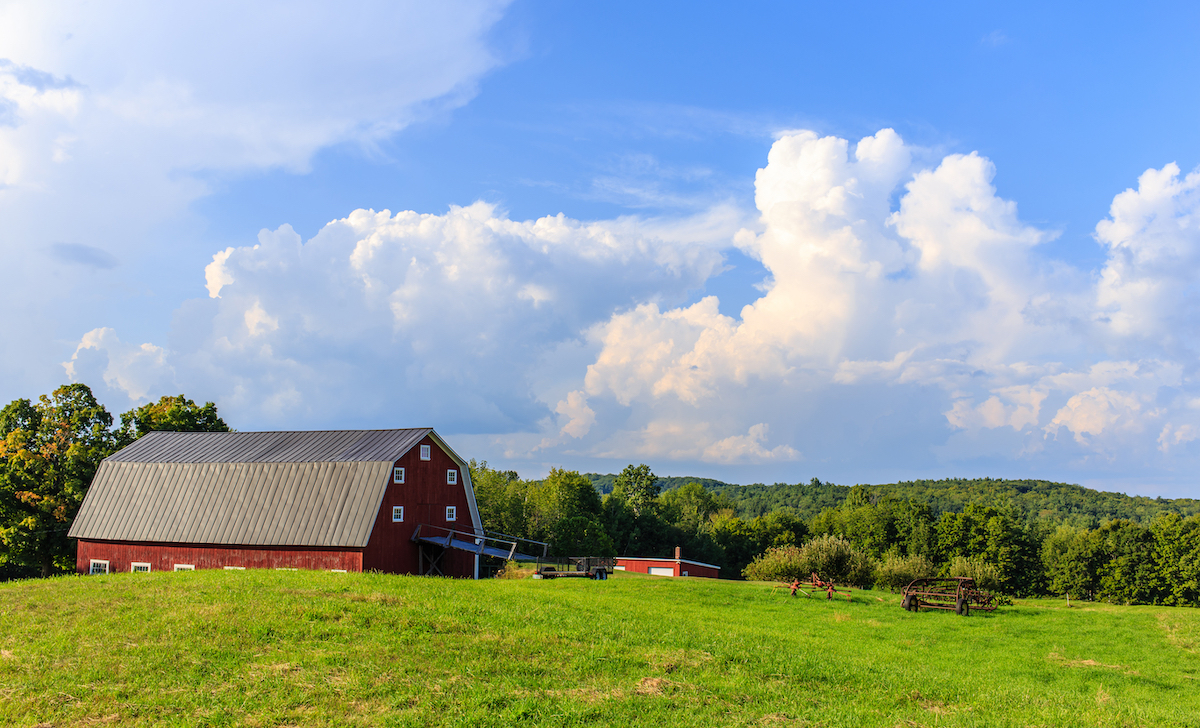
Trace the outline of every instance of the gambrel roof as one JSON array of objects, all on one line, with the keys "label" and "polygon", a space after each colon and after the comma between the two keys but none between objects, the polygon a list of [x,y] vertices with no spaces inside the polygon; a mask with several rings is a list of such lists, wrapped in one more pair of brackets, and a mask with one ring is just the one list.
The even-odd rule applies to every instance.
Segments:
[{"label": "gambrel roof", "polygon": [[467,464],[430,428],[388,430],[292,432],[151,432],[102,462],[68,535],[77,539],[222,545],[366,548],[395,461],[428,436],[459,465],[474,527],[481,528]]}]

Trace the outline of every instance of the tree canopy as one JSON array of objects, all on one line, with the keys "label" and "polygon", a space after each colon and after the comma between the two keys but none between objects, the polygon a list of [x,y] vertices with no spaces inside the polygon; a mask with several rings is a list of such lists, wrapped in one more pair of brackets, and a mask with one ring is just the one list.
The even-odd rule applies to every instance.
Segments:
[{"label": "tree canopy", "polygon": [[116,434],[119,446],[124,446],[152,431],[209,432],[226,432],[231,430],[218,414],[216,405],[211,401],[199,406],[181,393],[175,396],[162,396],[158,402],[152,402],[133,409],[121,415],[121,425]]},{"label": "tree canopy", "polygon": [[0,409],[0,578],[53,574],[74,569],[75,548],[66,535],[102,459],[147,433],[154,430],[202,431],[229,431],[211,401],[200,407],[184,396],[166,397],[124,413],[121,426],[113,430],[113,418],[85,384],[75,383],[62,386],[36,400],[18,399]]},{"label": "tree canopy", "polygon": [[0,513],[0,564],[19,573],[33,571],[45,576],[74,566],[74,550],[66,535],[100,461],[113,451],[116,440],[110,429],[113,419],[85,384],[69,384],[40,397],[36,404],[26,399],[15,400],[0,411]]}]

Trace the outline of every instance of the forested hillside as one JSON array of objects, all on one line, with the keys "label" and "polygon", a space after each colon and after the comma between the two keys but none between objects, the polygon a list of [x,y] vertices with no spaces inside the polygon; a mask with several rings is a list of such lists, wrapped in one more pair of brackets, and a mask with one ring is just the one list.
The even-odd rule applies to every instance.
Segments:
[{"label": "forested hillside", "polygon": [[[887,498],[912,501],[927,505],[934,516],[960,512],[968,505],[1012,505],[1027,520],[1045,520],[1093,529],[1105,520],[1124,519],[1146,525],[1159,515],[1171,513],[1187,516],[1200,514],[1200,500],[1152,498],[1092,490],[1078,485],[1037,480],[973,479],[956,479],[920,480],[864,486],[871,501]],[[826,508],[839,506],[849,495],[851,487],[825,483],[815,479],[808,484],[757,484],[742,486],[707,481],[705,486],[733,502],[739,516],[750,519],[782,508],[808,521]]]},{"label": "forested hillside", "polygon": [[[741,487],[713,479],[685,476],[658,476],[656,482],[661,492],[669,491],[691,483],[697,483],[712,491],[722,488]],[[614,474],[605,474],[587,473],[582,476],[589,479],[600,495],[608,495],[612,493],[618,476]]]},{"label": "forested hillside", "polygon": [[[1200,500],[1152,498],[1089,489],[1079,485],[1041,480],[1016,480],[989,478],[952,478],[939,480],[917,480],[863,486],[873,501],[881,499],[909,500],[927,505],[934,516],[961,512],[968,504],[987,505],[1010,504],[1026,519],[1065,523],[1076,527],[1093,528],[1106,520],[1123,519],[1146,525],[1162,514],[1175,513],[1185,517],[1200,514]],[[825,509],[840,506],[849,496],[852,486],[827,483],[814,478],[808,483],[789,483],[739,485],[701,477],[659,476],[657,483],[663,493],[691,483],[698,483],[733,506],[738,516],[750,519],[780,510],[785,511],[809,521]],[[612,492],[617,475],[589,473],[584,475],[602,496]]]}]

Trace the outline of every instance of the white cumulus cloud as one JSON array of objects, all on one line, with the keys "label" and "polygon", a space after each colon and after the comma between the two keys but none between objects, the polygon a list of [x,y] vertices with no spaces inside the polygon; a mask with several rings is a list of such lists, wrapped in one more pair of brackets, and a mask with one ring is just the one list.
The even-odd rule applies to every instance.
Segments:
[{"label": "white cumulus cloud", "polygon": [[[996,194],[994,164],[979,154],[951,154],[930,165],[892,129],[852,142],[801,130],[779,136],[755,178],[757,220],[732,207],[717,207],[687,219],[624,218],[587,222],[556,215],[516,222],[488,203],[453,208],[445,214],[356,210],[305,242],[287,226],[261,233],[257,242],[216,252],[203,272],[210,297],[190,300],[175,315],[170,345],[159,364],[236,415],[268,426],[430,423],[467,437],[492,457],[549,461],[579,457],[752,468],[785,476],[799,465],[845,473],[868,467],[925,468],[950,462],[987,462],[1095,474],[1154,467],[1166,472],[1200,456],[1200,388],[1196,383],[1194,280],[1200,272],[1200,177],[1170,165],[1143,174],[1136,189],[1119,193],[1095,236],[1108,258],[1099,272],[1077,270],[1045,257],[1039,246],[1056,234],[1022,221],[1017,204]],[[723,269],[722,251],[735,248],[760,261],[769,275],[753,302],[732,313],[701,289]],[[146,388],[114,378],[132,396]]]},{"label": "white cumulus cloud", "polygon": [[[20,392],[53,386],[55,379],[24,366],[23,360],[55,361],[65,340],[79,337],[79,329],[103,328],[132,310],[176,305],[180,297],[164,303],[159,295],[194,287],[192,262],[207,250],[203,223],[189,206],[235,176],[267,170],[306,171],[314,154],[333,145],[353,145],[368,150],[415,121],[459,106],[473,96],[479,79],[501,62],[486,38],[508,3],[504,0],[447,0],[443,2],[363,2],[352,7],[318,3],[159,3],[7,2],[0,5],[0,214],[6,233],[0,244],[10,282],[0,296],[9,311],[40,292],[41,281],[55,279],[62,290],[89,293],[45,298],[34,315],[6,318],[0,329],[6,339],[30,342],[23,358],[0,358],[0,377]],[[217,271],[207,281],[213,293],[228,283]],[[82,250],[106,265],[78,266]]]}]

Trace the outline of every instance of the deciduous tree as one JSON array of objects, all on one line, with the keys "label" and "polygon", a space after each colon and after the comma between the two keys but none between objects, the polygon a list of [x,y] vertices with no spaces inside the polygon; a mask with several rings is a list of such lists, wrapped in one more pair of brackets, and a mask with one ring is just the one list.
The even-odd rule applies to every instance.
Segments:
[{"label": "deciduous tree", "polygon": [[37,405],[25,399],[16,400],[0,411],[0,505],[0,564],[19,567],[44,576],[74,568],[74,549],[66,534],[101,460],[113,452],[117,443],[110,429],[114,419],[97,401],[86,384],[69,384],[40,397]]},{"label": "deciduous tree", "polygon": [[134,409],[121,415],[121,425],[116,434],[118,445],[123,447],[152,431],[209,432],[226,432],[231,430],[218,414],[216,405],[211,401],[199,406],[193,401],[181,394],[176,396],[164,396],[157,402],[153,402]]}]

